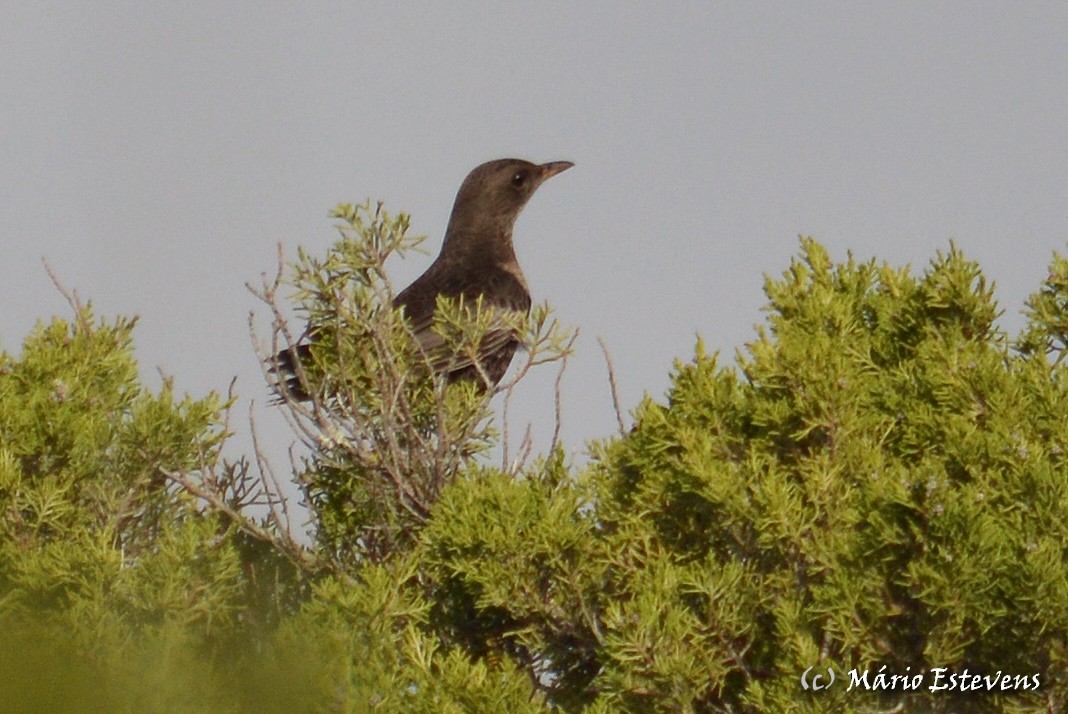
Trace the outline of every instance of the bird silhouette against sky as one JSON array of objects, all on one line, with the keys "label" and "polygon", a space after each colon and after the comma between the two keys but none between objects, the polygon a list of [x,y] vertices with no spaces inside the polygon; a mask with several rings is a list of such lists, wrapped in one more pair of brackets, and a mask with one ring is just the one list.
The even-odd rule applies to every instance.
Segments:
[{"label": "bird silhouette against sky", "polygon": [[[485,387],[494,386],[503,378],[520,343],[514,329],[498,321],[481,339],[476,363],[460,354],[452,354],[442,337],[432,329],[438,295],[461,301],[468,306],[475,305],[480,298],[482,307],[507,312],[528,314],[532,297],[513,248],[513,227],[520,213],[540,184],[574,165],[569,161],[560,161],[538,164],[510,157],[484,163],[470,172],[458,191],[439,255],[424,273],[394,298],[392,306],[402,310],[422,351],[437,371],[444,373],[449,380],[474,379]],[[272,372],[282,376],[277,387],[299,401],[312,398],[298,374],[297,361],[310,357],[311,343],[305,342],[280,352],[271,358]]]}]

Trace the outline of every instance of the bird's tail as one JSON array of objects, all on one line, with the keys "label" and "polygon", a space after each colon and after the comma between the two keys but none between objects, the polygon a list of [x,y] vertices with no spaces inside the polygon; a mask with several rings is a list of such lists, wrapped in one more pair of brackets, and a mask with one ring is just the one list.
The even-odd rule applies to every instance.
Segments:
[{"label": "bird's tail", "polygon": [[306,364],[311,355],[311,347],[309,343],[302,343],[280,351],[267,360],[268,368],[268,373],[273,379],[272,386],[276,392],[272,404],[283,404],[287,399],[294,399],[298,401],[307,401],[312,398],[307,386],[301,378],[301,364]]}]

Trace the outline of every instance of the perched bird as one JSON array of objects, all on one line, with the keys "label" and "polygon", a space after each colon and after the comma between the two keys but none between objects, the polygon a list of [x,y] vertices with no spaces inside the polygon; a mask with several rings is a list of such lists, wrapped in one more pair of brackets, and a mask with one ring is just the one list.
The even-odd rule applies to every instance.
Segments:
[{"label": "perched bird", "polygon": [[[393,306],[403,311],[423,352],[431,357],[436,370],[446,373],[448,380],[475,379],[485,386],[487,380],[495,386],[504,375],[519,344],[518,336],[504,325],[487,333],[479,346],[477,366],[469,359],[452,354],[441,360],[433,360],[435,350],[439,351],[444,340],[431,329],[438,295],[463,300],[465,305],[473,305],[481,297],[483,307],[528,314],[531,304],[530,293],[513,248],[513,227],[522,209],[539,186],[548,179],[573,166],[569,161],[556,161],[538,165],[521,159],[500,159],[482,164],[470,172],[458,191],[439,255],[424,273],[394,298]],[[283,375],[278,387],[300,401],[311,397],[297,375],[296,362],[310,356],[310,343],[303,343],[280,352],[271,359],[272,372]]]}]

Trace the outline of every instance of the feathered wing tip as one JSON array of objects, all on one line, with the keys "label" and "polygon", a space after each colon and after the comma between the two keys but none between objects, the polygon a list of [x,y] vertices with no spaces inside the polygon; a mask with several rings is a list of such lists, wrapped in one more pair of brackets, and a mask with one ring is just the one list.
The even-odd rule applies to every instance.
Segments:
[{"label": "feathered wing tip", "polygon": [[271,403],[275,405],[282,404],[290,399],[298,401],[309,401],[312,397],[302,381],[298,372],[298,364],[307,361],[311,354],[310,345],[306,342],[280,351],[265,361],[269,366],[268,372],[273,378],[272,387],[275,393]]},{"label": "feathered wing tip", "polygon": [[[445,377],[449,383],[464,380],[474,381],[483,389],[491,389],[497,385],[505,374],[520,343],[520,336],[512,325],[500,320],[483,335],[475,357],[457,351],[448,345],[443,337],[433,330],[431,319],[426,319],[414,333],[417,348],[424,356],[431,371]],[[311,358],[311,343],[305,342],[279,351],[265,361],[267,365],[273,391],[272,405],[281,405],[291,400],[303,402],[312,400],[312,393],[299,375],[300,365],[307,365]]]},{"label": "feathered wing tip", "polygon": [[491,389],[497,385],[505,374],[520,343],[520,335],[502,320],[489,329],[481,338],[476,355],[460,352],[446,343],[445,339],[428,325],[424,329],[415,331],[415,338],[432,371],[445,376],[450,383],[468,379],[475,381],[484,389]]}]

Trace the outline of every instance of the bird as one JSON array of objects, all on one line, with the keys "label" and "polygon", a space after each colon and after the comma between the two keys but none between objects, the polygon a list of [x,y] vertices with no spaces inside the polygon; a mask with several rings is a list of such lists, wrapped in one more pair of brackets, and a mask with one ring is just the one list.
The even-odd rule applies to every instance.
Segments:
[{"label": "bird", "polygon": [[[438,256],[421,276],[395,296],[391,306],[403,312],[423,354],[428,356],[435,371],[444,375],[449,382],[470,379],[481,389],[495,387],[504,376],[520,343],[519,336],[508,326],[491,327],[479,344],[477,362],[450,352],[441,357],[445,340],[432,329],[439,296],[461,301],[468,306],[481,302],[482,307],[527,315],[531,305],[531,295],[513,246],[513,229],[518,216],[537,189],[547,180],[572,167],[571,161],[555,161],[539,164],[516,158],[505,158],[482,163],[469,173],[458,190]],[[270,359],[272,373],[281,375],[275,389],[300,402],[313,398],[298,375],[297,362],[311,356],[311,342],[303,342],[279,352]]]}]

